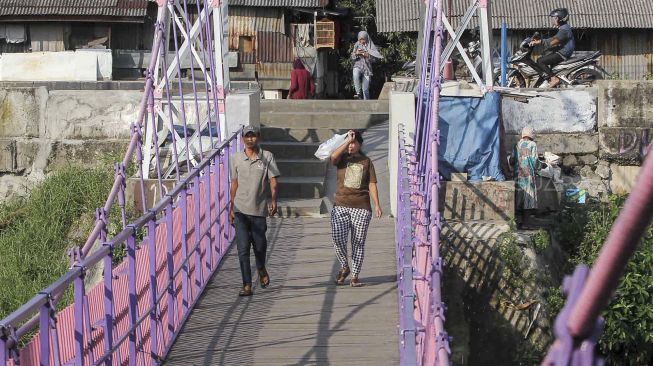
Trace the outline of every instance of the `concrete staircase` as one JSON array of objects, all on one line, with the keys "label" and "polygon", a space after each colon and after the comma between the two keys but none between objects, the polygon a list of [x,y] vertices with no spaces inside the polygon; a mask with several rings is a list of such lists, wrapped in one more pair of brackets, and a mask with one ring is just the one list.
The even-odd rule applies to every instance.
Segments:
[{"label": "concrete staircase", "polygon": [[388,101],[312,100],[261,100],[261,124],[262,146],[274,154],[282,175],[279,179],[279,212],[282,217],[311,216],[320,216],[327,213],[327,205],[324,199],[326,192],[326,184],[327,162],[320,161],[313,156],[319,145],[337,133],[343,133],[349,129],[365,129],[375,123],[388,120]]}]

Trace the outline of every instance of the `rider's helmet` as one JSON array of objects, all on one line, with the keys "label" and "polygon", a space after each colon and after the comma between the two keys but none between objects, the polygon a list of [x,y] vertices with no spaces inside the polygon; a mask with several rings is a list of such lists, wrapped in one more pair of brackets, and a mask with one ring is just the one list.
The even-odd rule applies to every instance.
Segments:
[{"label": "rider's helmet", "polygon": [[567,22],[569,17],[569,13],[567,9],[565,8],[557,8],[552,11],[549,16],[552,17],[556,17],[558,18],[560,22]]}]

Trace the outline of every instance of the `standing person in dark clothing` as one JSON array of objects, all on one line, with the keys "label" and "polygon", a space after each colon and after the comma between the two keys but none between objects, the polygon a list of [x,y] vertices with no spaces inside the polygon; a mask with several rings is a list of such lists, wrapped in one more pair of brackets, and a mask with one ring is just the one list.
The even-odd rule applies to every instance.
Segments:
[{"label": "standing person in dark clothing", "polygon": [[[249,296],[253,295],[252,286],[252,278],[250,260],[250,248],[253,246],[261,288],[269,286],[270,278],[265,266],[266,261],[267,243],[266,235],[267,227],[266,216],[273,216],[277,211],[277,178],[280,174],[272,153],[260,148],[259,143],[260,133],[258,128],[251,126],[244,126],[242,133],[242,139],[245,147],[244,151],[234,153],[230,159],[230,192],[231,202],[229,215],[231,224],[235,227],[235,239],[237,247],[243,284],[243,288],[239,291],[239,296]],[[266,198],[265,187],[269,183],[271,198],[269,204]]]},{"label": "standing person in dark clothing", "polygon": [[[378,197],[377,180],[373,163],[369,158],[360,151],[363,140],[361,133],[349,130],[346,142],[331,154],[331,163],[337,167],[337,188],[335,198],[335,204],[331,214],[332,237],[337,259],[340,261],[341,269],[335,280],[336,285],[343,285],[347,277],[351,272],[352,276],[350,287],[359,287],[363,285],[358,278],[363,263],[364,249],[368,229],[372,216],[372,207],[370,203],[370,198],[374,202],[376,218],[380,218],[382,214]],[[351,259],[352,263],[351,271],[348,262],[347,253],[347,246],[350,230],[352,251]]]},{"label": "standing person in dark clothing", "polygon": [[556,65],[570,58],[575,50],[575,41],[571,26],[567,23],[569,16],[568,10],[564,8],[560,8],[552,11],[549,16],[553,19],[554,26],[558,28],[558,31],[554,37],[542,40],[534,40],[530,42],[530,46],[538,45],[543,43],[546,48],[545,54],[538,59],[537,63],[544,71],[546,76],[549,81],[549,87],[553,89],[561,80],[553,74],[551,67]]},{"label": "standing person in dark clothing", "polygon": [[310,73],[307,71],[299,58],[297,58],[293,64],[293,68],[291,72],[291,82],[288,97],[290,99],[308,99],[315,95],[315,84],[311,77]]}]

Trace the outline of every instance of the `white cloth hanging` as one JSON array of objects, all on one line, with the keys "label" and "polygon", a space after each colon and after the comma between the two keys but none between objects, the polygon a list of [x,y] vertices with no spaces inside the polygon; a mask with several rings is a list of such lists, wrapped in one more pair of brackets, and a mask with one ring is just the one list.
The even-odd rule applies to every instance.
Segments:
[{"label": "white cloth hanging", "polygon": [[310,45],[310,24],[297,24],[297,29],[295,37],[295,41],[297,46],[302,47],[309,47]]}]

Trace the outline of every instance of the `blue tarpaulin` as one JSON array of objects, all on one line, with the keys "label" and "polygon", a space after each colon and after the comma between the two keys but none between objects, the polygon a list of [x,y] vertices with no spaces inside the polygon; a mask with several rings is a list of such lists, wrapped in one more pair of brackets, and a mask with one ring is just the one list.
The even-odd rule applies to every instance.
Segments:
[{"label": "blue tarpaulin", "polygon": [[495,92],[487,92],[483,98],[465,97],[444,97],[440,98],[439,125],[441,136],[439,151],[439,165],[440,175],[449,180],[452,172],[467,172],[469,181],[480,181],[486,176],[498,181],[506,180],[500,168],[500,95]]}]

